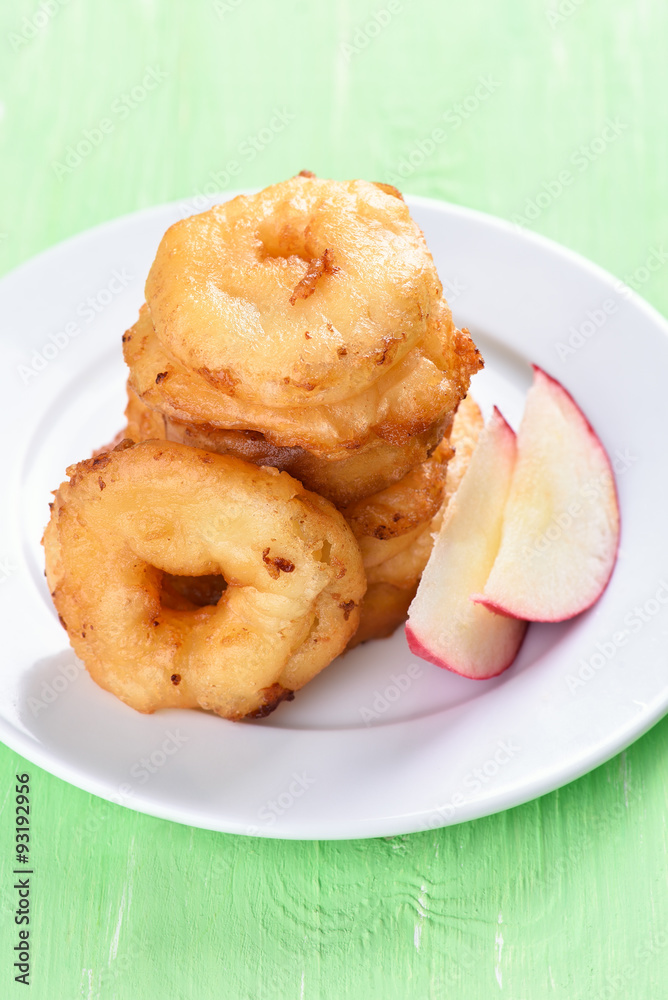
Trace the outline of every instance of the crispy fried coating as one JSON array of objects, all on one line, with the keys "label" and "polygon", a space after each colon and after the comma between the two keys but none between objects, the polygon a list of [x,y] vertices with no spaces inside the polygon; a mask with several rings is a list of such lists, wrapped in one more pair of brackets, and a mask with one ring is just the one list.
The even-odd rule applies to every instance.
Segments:
[{"label": "crispy fried coating", "polygon": [[365,582],[360,553],[350,529],[333,506],[286,474],[166,441],[125,442],[117,450],[68,468],[70,479],[58,488],[44,539],[48,585],[72,646],[98,684],[143,713],[166,707],[201,708],[230,719],[262,715],[302,686],[339,654],[356,629]]}]

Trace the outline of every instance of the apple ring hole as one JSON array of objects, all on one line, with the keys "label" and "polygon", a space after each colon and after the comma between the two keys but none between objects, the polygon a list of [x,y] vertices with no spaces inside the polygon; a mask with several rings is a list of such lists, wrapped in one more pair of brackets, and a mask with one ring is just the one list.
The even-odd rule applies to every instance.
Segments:
[{"label": "apple ring hole", "polygon": [[271,217],[262,221],[256,233],[258,244],[259,259],[264,262],[269,259],[280,260],[288,260],[298,258],[308,266],[319,255],[307,247],[308,242],[306,228],[292,223],[279,224],[276,219]]},{"label": "apple ring hole", "polygon": [[190,611],[212,606],[216,606],[227,588],[227,583],[222,575],[184,576],[170,574],[165,572],[162,576],[160,591],[160,600],[163,608],[180,611]]}]

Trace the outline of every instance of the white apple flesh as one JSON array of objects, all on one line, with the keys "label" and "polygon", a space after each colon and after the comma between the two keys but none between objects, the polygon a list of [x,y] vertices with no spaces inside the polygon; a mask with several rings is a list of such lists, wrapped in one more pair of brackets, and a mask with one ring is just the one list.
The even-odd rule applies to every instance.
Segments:
[{"label": "white apple flesh", "polygon": [[416,595],[410,607],[406,633],[410,648],[417,655],[439,666],[473,679],[486,679],[502,673],[515,659],[526,630],[526,623],[497,614],[470,600],[470,596],[484,587],[499,549],[504,509],[509,492],[516,456],[516,436],[496,408],[492,420],[481,433],[462,481],[447,507],[442,525]]},{"label": "white apple flesh", "polygon": [[499,613],[531,621],[554,622],[568,619],[592,606],[606,587],[617,559],[620,523],[618,502],[613,472],[606,451],[588,421],[568,392],[555,380],[534,365],[534,381],[527,398],[526,407],[517,438],[517,460],[504,515],[500,549],[481,594],[472,593],[474,600]]}]

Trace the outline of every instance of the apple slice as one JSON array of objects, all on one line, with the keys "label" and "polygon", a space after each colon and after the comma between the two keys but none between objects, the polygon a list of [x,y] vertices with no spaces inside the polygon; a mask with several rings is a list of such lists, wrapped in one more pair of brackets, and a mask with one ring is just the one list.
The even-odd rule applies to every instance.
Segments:
[{"label": "apple slice", "polygon": [[531,621],[554,622],[568,619],[590,607],[605,589],[615,564],[619,539],[619,509],[613,472],[606,451],[579,407],[562,385],[534,365],[534,382],[529,392],[517,442],[517,461],[504,516],[500,549],[482,594],[472,598],[496,612]]},{"label": "apple slice", "polygon": [[445,517],[415,597],[410,607],[406,633],[410,648],[417,656],[469,678],[482,679],[493,677],[505,670],[515,659],[526,630],[526,623],[496,614],[470,600],[470,596],[484,587],[499,549],[504,509],[509,491],[516,457],[516,439],[514,433],[496,408],[490,423],[481,433],[462,481],[446,509]]}]

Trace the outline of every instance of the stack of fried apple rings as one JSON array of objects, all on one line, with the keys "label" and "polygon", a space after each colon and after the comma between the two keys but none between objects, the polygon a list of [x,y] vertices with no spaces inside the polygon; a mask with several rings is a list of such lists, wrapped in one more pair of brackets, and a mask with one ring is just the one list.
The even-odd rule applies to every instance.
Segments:
[{"label": "stack of fried apple rings", "polygon": [[[59,489],[45,538],[48,575],[57,608],[73,643],[95,680],[141,712],[165,706],[201,707],[233,719],[266,713],[314,676],[347,646],[391,634],[404,619],[431,550],[434,530],[462,474],[481,423],[480,412],[465,393],[482,360],[467,332],[456,329],[427,245],[398,191],[384,184],[322,180],[306,172],[251,196],[241,196],[173,225],[162,239],[146,282],[146,301],[134,326],[122,338],[128,372],[127,426],[122,446],[68,470],[72,480]],[[107,586],[77,592],[86,563],[112,551],[119,568],[118,592]],[[120,668],[135,644],[134,667]],[[105,550],[105,523],[115,542]],[[81,519],[91,534],[82,542]]]}]

